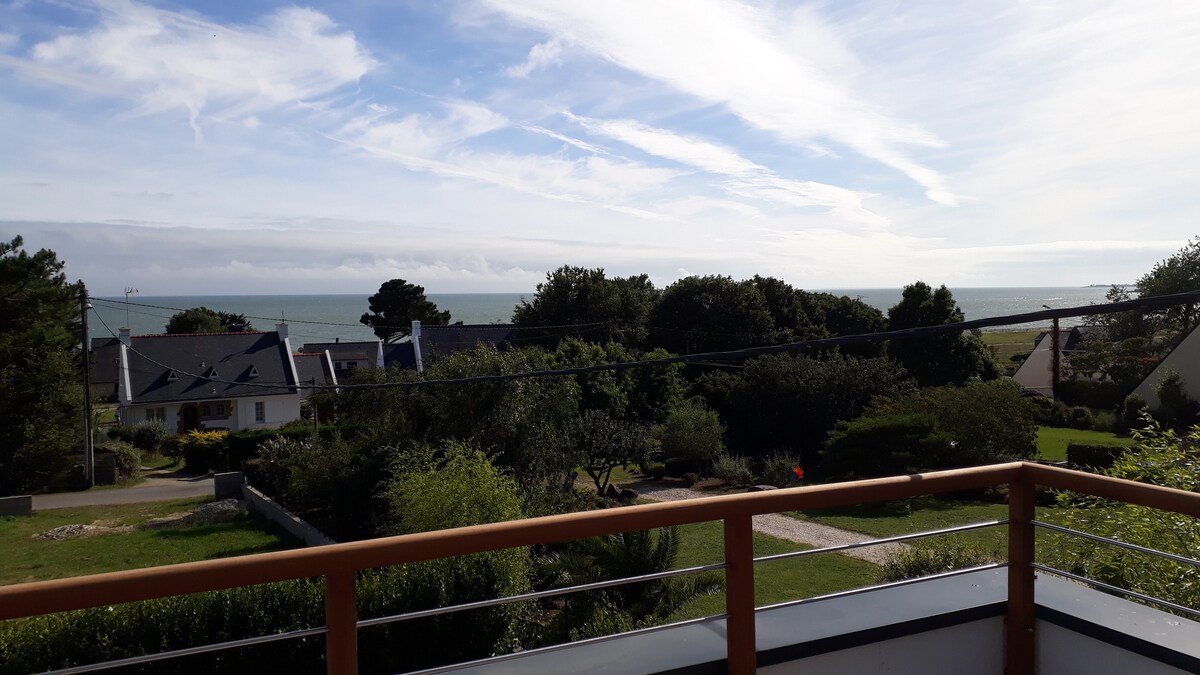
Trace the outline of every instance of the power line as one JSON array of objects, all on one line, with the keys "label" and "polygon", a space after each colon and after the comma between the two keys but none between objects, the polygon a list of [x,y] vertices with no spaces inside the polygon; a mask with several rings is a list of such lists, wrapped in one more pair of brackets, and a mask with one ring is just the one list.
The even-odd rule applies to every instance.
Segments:
[{"label": "power line", "polygon": [[[1200,302],[1200,290],[1191,292],[1137,299],[1101,305],[1092,305],[1044,310],[1026,313],[993,317],[949,324],[827,338],[735,350],[701,353],[646,360],[559,369],[451,379],[396,382],[328,385],[300,385],[239,382],[201,376],[177,369],[177,373],[221,383],[264,388],[288,387],[305,389],[356,390],[422,387],[426,386],[500,382],[538,377],[576,375],[598,372],[627,370],[676,364],[721,360],[741,360],[758,356],[885,341],[922,338],[964,332],[980,328],[1026,323],[1058,318],[1108,314],[1139,309],[1151,309]],[[164,368],[171,368],[128,347],[130,351]],[[106,330],[112,331],[105,322]]]}]

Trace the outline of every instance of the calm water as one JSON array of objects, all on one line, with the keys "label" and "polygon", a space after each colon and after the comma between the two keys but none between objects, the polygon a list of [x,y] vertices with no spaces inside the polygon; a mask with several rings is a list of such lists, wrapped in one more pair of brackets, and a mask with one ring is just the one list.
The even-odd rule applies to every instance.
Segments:
[{"label": "calm water", "polygon": [[[89,329],[93,338],[110,334],[98,317],[114,330],[127,324],[135,334],[160,333],[174,309],[203,306],[216,310],[245,314],[257,329],[270,329],[280,319],[287,320],[294,347],[306,342],[374,339],[372,332],[357,321],[367,309],[367,295],[165,296],[133,295],[126,314],[122,297],[98,299]],[[1044,288],[967,288],[954,290],[954,297],[969,320],[1039,310],[1044,304],[1054,308],[1103,303],[1106,288],[1048,287]],[[531,297],[533,292],[526,294],[497,293],[463,294],[431,294],[427,296],[441,309],[451,311],[452,320],[469,324],[505,322],[511,319],[512,310],[522,297]],[[901,289],[828,289],[832,293],[854,297],[885,312],[901,298]],[[1064,326],[1074,325],[1079,320],[1062,320]]]}]

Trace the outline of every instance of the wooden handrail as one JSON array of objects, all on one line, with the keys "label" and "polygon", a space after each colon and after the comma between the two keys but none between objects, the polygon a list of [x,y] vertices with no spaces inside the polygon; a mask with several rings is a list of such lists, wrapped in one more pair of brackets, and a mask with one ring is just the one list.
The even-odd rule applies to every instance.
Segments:
[{"label": "wooden handrail", "polygon": [[1008,673],[1033,672],[1033,548],[1032,525],[1034,492],[1038,485],[1079,492],[1119,501],[1200,517],[1200,494],[1025,462],[1003,464],[749,494],[730,495],[535,518],[310,548],[109,573],[0,587],[0,620],[295,579],[322,577],[326,579],[327,657],[330,673],[355,673],[357,668],[355,590],[355,573],[367,569],[635,530],[724,520],[727,573],[728,664],[730,673],[754,672],[755,647],[751,518],[755,515],[796,510],[816,510],[1009,484],[1010,494]]}]

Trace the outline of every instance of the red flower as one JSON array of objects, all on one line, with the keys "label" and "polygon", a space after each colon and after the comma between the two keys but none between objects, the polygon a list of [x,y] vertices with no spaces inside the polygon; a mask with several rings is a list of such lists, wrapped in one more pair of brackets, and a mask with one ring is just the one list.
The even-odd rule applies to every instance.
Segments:
[{"label": "red flower", "polygon": [[794,472],[796,475],[798,480],[802,480],[804,476],[804,471],[802,467],[798,466],[794,468]]}]

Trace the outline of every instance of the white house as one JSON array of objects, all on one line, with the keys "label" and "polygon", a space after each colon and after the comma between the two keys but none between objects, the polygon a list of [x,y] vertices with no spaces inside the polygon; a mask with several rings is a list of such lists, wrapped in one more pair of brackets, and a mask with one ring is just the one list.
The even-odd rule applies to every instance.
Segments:
[{"label": "white house", "polygon": [[172,431],[182,432],[194,429],[220,429],[235,430],[276,427],[300,417],[301,390],[294,386],[300,381],[288,339],[287,324],[278,324],[275,331],[202,334],[173,334],[130,336],[128,329],[121,329],[117,367],[118,413],[122,423],[132,424],[151,419],[163,420]]},{"label": "white house", "polygon": [[[1013,379],[1025,389],[1051,398],[1054,396],[1052,367],[1053,359],[1053,341],[1052,334],[1048,331],[1040,334],[1035,338],[1034,349],[1014,374]],[[1091,325],[1059,330],[1060,373],[1064,378],[1079,379],[1085,377],[1079,374],[1070,374],[1069,361],[1070,355],[1076,351],[1084,340],[1096,334],[1097,329]]]}]

